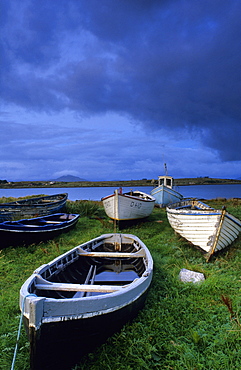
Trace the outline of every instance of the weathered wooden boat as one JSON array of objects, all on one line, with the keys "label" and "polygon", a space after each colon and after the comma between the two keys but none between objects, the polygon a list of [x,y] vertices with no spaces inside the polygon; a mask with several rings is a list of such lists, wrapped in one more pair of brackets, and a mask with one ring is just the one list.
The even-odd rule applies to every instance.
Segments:
[{"label": "weathered wooden boat", "polygon": [[164,207],[171,203],[173,203],[179,201],[183,198],[182,194],[181,194],[174,189],[174,181],[173,177],[166,175],[164,176],[159,176],[158,179],[158,186],[151,190],[151,195],[155,198],[156,202],[160,207]]},{"label": "weathered wooden boat", "polygon": [[26,281],[20,289],[20,308],[23,315],[23,319],[30,343],[30,359],[31,369],[37,370],[48,369],[67,369],[80,361],[83,354],[91,351],[123,326],[126,322],[135,317],[139,309],[143,307],[146,296],[152,280],[153,262],[150,252],[141,240],[134,235],[113,233],[102,235],[92,240],[78,246],[37,269]]},{"label": "weathered wooden boat", "polygon": [[58,194],[38,197],[34,197],[21,200],[17,200],[12,202],[6,203],[0,203],[0,222],[5,220],[9,220],[18,218],[19,219],[25,217],[37,216],[41,216],[50,214],[60,212],[64,209],[68,196],[67,192],[62,194]]},{"label": "weathered wooden boat", "polygon": [[12,245],[16,245],[29,244],[48,240],[53,238],[63,232],[67,232],[75,226],[80,216],[79,214],[56,213],[56,214],[49,215],[35,218],[23,219],[16,221],[5,221],[0,224],[0,248]]},{"label": "weathered wooden boat", "polygon": [[116,189],[114,193],[101,199],[103,203],[105,211],[108,217],[114,220],[120,221],[125,220],[133,220],[145,218],[149,216],[152,212],[154,207],[155,202],[155,198],[152,196],[143,192],[137,190],[123,193],[121,187],[120,189]]},{"label": "weathered wooden boat", "polygon": [[225,208],[221,209],[215,209],[196,199],[188,199],[190,200],[185,200],[169,205],[166,209],[169,222],[175,231],[194,245],[200,247],[206,254],[205,256],[208,261],[212,254],[230,245],[238,236],[241,229],[241,221],[227,212]]}]

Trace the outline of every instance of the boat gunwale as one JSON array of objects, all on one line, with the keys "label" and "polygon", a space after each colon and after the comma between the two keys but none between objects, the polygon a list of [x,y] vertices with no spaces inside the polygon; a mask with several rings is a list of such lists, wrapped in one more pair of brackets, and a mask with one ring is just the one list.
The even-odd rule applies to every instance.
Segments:
[{"label": "boat gunwale", "polygon": [[[188,216],[221,216],[223,211],[223,209],[216,209],[199,200],[195,198],[187,198],[189,199],[184,199],[179,202],[176,202],[171,204],[166,207],[167,214],[179,215]],[[226,211],[225,216],[233,222],[240,226],[241,226],[241,220],[227,212]],[[190,209],[191,204],[194,200],[197,204],[201,204],[204,208],[200,207],[197,209]],[[177,205],[181,205],[178,208]],[[184,203],[184,205],[180,204]]]},{"label": "boat gunwale", "polygon": [[151,195],[141,192],[137,191],[141,194],[147,195],[149,197],[145,199],[144,199],[134,195],[132,195],[128,193],[117,193],[119,194],[114,193],[105,197],[101,198],[102,202],[103,201],[112,197],[118,196],[126,198],[133,199],[144,202],[155,202],[155,198]]},{"label": "boat gunwale", "polygon": [[126,198],[131,199],[142,202],[146,203],[147,202],[155,202],[155,199],[151,199],[145,198],[147,199],[140,198],[137,196],[126,194],[118,194],[118,196]]}]

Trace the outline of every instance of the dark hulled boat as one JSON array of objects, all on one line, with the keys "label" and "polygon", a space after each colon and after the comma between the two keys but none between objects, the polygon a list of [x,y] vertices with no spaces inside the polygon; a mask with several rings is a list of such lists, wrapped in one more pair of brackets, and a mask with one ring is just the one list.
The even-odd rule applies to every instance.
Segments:
[{"label": "dark hulled boat", "polygon": [[66,193],[58,194],[38,197],[34,197],[21,200],[17,200],[12,202],[6,203],[0,203],[0,222],[7,220],[18,219],[22,218],[42,216],[55,213],[60,212],[64,209],[68,196],[67,192]]},{"label": "dark hulled boat", "polygon": [[79,214],[56,213],[51,215],[46,216],[27,219],[23,219],[16,221],[5,221],[0,224],[0,249],[12,245],[18,245],[35,243],[43,241],[49,240],[59,235],[60,233],[68,231],[75,226],[80,216]]},{"label": "dark hulled boat", "polygon": [[76,247],[36,270],[23,285],[20,291],[20,306],[30,343],[30,357],[31,369],[37,370],[48,369],[68,369],[80,361],[82,356],[93,349],[122,327],[128,320],[132,319],[143,306],[152,279],[153,265],[151,254],[142,241],[135,236],[126,234],[105,234]]}]

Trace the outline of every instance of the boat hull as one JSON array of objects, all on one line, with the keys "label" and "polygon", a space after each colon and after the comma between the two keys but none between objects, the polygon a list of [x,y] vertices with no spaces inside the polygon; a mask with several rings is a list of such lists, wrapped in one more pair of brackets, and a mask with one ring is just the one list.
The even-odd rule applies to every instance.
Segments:
[{"label": "boat hull", "polygon": [[[127,305],[115,311],[93,317],[85,318],[81,318],[74,320],[68,320],[55,323],[55,322],[44,324],[37,330],[31,327],[27,330],[31,348],[32,348],[30,361],[31,369],[38,370],[70,369],[77,363],[81,361],[81,357],[88,353],[93,352],[96,348],[102,344],[111,336],[120,330],[127,321],[131,321],[137,314],[139,310],[143,308],[148,291],[148,288],[139,298]],[[26,317],[24,322],[25,328],[29,328],[29,323]]]},{"label": "boat hull", "polygon": [[[200,247],[203,251],[207,253],[207,259],[214,253],[223,249],[231,244],[238,236],[241,229],[241,221],[236,218],[224,210],[220,210],[214,209],[203,203],[198,201],[189,200],[170,205],[167,208],[167,213],[168,221],[175,231],[194,245]],[[193,202],[195,203],[193,208]]]},{"label": "boat hull", "polygon": [[117,191],[115,193],[103,198],[102,199],[105,211],[108,217],[114,220],[121,221],[126,221],[131,220],[142,219],[148,217],[152,213],[154,206],[155,202],[155,198],[151,196],[141,192],[137,191],[133,191],[132,194],[128,193],[124,193],[122,194]]},{"label": "boat hull", "polygon": [[0,203],[0,222],[7,220],[17,219],[24,218],[42,216],[60,212],[64,209],[68,196],[67,192],[62,194],[57,194],[48,196],[38,197],[31,198],[8,203]]},{"label": "boat hull", "polygon": [[155,203],[159,205],[160,207],[164,207],[171,203],[177,202],[181,200],[183,197],[180,193],[164,185],[161,185],[155,188],[151,191],[151,195],[155,198]]},{"label": "boat hull", "polygon": [[75,226],[80,216],[81,215],[75,214],[58,213],[51,215],[28,219],[24,219],[16,221],[5,221],[0,224],[0,249],[11,245],[13,246],[20,245],[26,245],[52,239],[62,233],[67,232]]},{"label": "boat hull", "polygon": [[20,308],[23,314],[25,326],[30,342],[30,357],[31,369],[37,370],[44,369],[66,369],[80,361],[82,356],[93,349],[122,327],[125,323],[133,318],[143,306],[151,283],[153,267],[153,263],[150,253],[144,244],[136,236],[125,234],[107,234],[99,237],[77,247],[36,270],[23,285],[20,291]]}]

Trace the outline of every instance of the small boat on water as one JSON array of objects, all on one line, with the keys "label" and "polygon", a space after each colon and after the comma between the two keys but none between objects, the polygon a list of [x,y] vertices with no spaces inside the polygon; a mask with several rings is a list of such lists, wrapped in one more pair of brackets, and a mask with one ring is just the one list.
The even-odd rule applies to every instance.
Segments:
[{"label": "small boat on water", "polygon": [[227,212],[225,209],[215,209],[196,199],[187,199],[167,206],[167,216],[170,224],[176,232],[196,246],[200,247],[206,254],[206,259],[209,260],[213,253],[217,252],[230,245],[238,236],[241,229],[241,221]]},{"label": "small boat on water", "polygon": [[30,244],[51,239],[63,232],[67,232],[75,226],[80,216],[79,214],[56,213],[56,214],[49,215],[41,217],[27,219],[23,219],[16,221],[5,221],[0,224],[0,249],[7,246],[14,245]]},{"label": "small boat on water", "polygon": [[6,220],[10,220],[18,218],[19,219],[25,217],[34,217],[46,215],[60,212],[64,209],[68,196],[67,192],[62,194],[58,194],[38,197],[33,197],[21,200],[17,200],[12,202],[6,203],[0,203],[0,222]]},{"label": "small boat on water", "polygon": [[152,212],[154,207],[155,202],[155,198],[152,196],[143,192],[137,190],[123,193],[121,187],[120,189],[116,189],[114,193],[101,199],[103,203],[105,211],[108,217],[114,220],[121,221],[133,220],[145,218],[149,216]]},{"label": "small boat on water", "polygon": [[79,362],[84,354],[91,351],[119,329],[128,321],[135,317],[138,312],[143,306],[151,283],[153,270],[153,262],[150,252],[142,241],[134,235],[113,233],[100,236],[74,248],[50,262],[38,268],[26,281],[22,286],[20,292],[20,308],[23,315],[23,319],[30,343],[30,362],[32,370],[67,369]]},{"label": "small boat on water", "polygon": [[164,207],[171,203],[179,201],[183,198],[182,194],[181,194],[175,190],[174,189],[174,181],[173,177],[166,175],[164,176],[159,176],[158,179],[158,186],[151,190],[151,195],[155,198],[156,204],[157,204],[161,207]]}]

